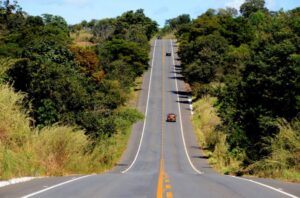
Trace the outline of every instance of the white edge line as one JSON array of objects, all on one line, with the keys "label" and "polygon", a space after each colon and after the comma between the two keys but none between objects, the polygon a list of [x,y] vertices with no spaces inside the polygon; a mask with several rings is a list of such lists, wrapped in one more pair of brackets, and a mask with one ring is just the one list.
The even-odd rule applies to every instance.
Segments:
[{"label": "white edge line", "polygon": [[32,197],[36,195],[50,190],[66,184],[82,179],[88,177],[93,176],[91,175],[87,175],[85,176],[80,177],[73,179],[69,180],[65,182],[60,183],[45,189],[29,194],[21,197],[22,198],[27,198]]},{"label": "white edge line", "polygon": [[15,178],[8,180],[4,181],[0,181],[0,188],[11,185],[22,183],[33,180],[39,178],[43,178],[41,177],[23,177],[19,178]]},{"label": "white edge line", "polygon": [[152,59],[151,68],[149,84],[148,91],[147,100],[146,104],[145,117],[143,127],[142,134],[140,140],[139,146],[137,152],[133,161],[129,167],[125,170],[120,172],[123,173],[123,174],[129,171],[135,163],[138,157],[141,147],[143,140],[146,125],[147,117],[148,107],[150,95],[151,85],[152,79],[152,75],[154,67],[154,61],[156,45],[157,40],[155,40],[153,52]]},{"label": "white edge line", "polygon": [[285,195],[292,198],[300,198],[296,196],[289,193],[283,191],[274,187],[258,182],[253,180],[239,177],[233,176],[231,176],[231,177],[242,180],[251,182],[256,184],[270,189],[276,191]]},{"label": "white edge line", "polygon": [[[185,151],[187,158],[192,168],[195,172],[199,174],[203,174],[203,172],[199,171],[193,164],[188,153],[187,149],[184,135],[183,130],[182,120],[181,116],[181,112],[180,103],[178,102],[179,115],[180,123],[181,134],[182,138]],[[172,58],[174,70],[175,71],[175,67],[174,50],[172,44],[172,40],[170,40],[172,52]],[[174,71],[175,79],[176,90],[178,93],[178,86],[176,71],[175,73]],[[179,102],[180,98],[179,100],[179,95],[177,95],[177,99]]]},{"label": "white edge line", "polygon": [[[75,181],[88,177],[93,176],[91,175],[87,175],[85,176],[80,177],[70,180],[69,180],[65,182],[60,183],[50,187],[33,193],[23,196],[21,197],[24,198],[29,198],[36,195],[47,191],[58,187]],[[156,44],[156,39],[155,41],[153,53],[152,60],[150,77],[148,93],[147,100],[145,115],[146,116],[147,116],[149,100],[151,85],[153,69],[154,59]],[[122,171],[122,173],[125,173],[131,169],[131,168],[134,164],[137,159],[141,146],[144,134],[146,122],[146,118],[145,118],[142,135],[140,141],[137,153],[135,157],[133,162],[132,163],[126,170]]]}]

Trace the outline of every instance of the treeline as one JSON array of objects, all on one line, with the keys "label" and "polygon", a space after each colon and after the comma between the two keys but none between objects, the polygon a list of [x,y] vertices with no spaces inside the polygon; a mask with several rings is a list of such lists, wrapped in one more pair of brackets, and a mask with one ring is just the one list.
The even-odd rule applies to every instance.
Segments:
[{"label": "treeline", "polygon": [[[227,150],[225,156],[241,161],[241,164],[237,172],[255,173],[261,170],[271,175],[285,174],[284,170],[292,170],[299,180],[300,146],[299,115],[300,103],[300,7],[289,11],[269,11],[265,6],[264,0],[247,0],[240,8],[240,15],[236,9],[231,8],[215,10],[210,9],[193,21],[172,25],[172,22],[181,21],[183,15],[169,21],[169,26],[175,28],[177,39],[180,44],[179,53],[183,68],[183,73],[187,81],[192,85],[194,94],[198,99],[206,95],[215,96],[217,100],[215,107],[222,123],[215,127],[215,134],[223,134],[227,137],[223,145]],[[209,146],[213,152],[216,148],[216,141]]]},{"label": "treeline", "polygon": [[[84,135],[91,141],[89,148],[83,152],[93,152],[93,148],[103,147],[105,140],[114,137],[120,133],[125,133],[132,124],[142,117],[136,110],[128,109],[125,105],[128,100],[136,78],[142,75],[148,66],[150,48],[149,40],[157,30],[157,23],[144,15],[143,10],[131,11],[127,12],[116,18],[86,22],[71,26],[61,17],[48,14],[40,16],[31,16],[24,12],[15,0],[13,4],[7,0],[0,4],[0,49],[1,67],[9,65],[2,76],[3,82],[12,86],[15,91],[25,93],[26,97],[22,102],[30,118],[30,127],[40,129],[54,125],[59,126],[67,125],[84,131]],[[78,46],[70,36],[75,33],[79,34],[82,30],[91,35],[91,45],[83,46]],[[114,154],[106,153],[113,158]],[[59,130],[62,134],[65,130]],[[0,137],[0,143],[3,144]]]}]

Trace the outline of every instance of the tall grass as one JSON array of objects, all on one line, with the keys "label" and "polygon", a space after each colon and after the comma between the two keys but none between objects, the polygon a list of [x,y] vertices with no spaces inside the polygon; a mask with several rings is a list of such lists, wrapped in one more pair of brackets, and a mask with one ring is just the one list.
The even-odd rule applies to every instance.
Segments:
[{"label": "tall grass", "polygon": [[94,46],[95,44],[91,42],[91,40],[93,36],[91,33],[85,30],[80,30],[75,32],[70,35],[73,40],[73,42],[76,46],[85,47]]},{"label": "tall grass", "polygon": [[86,163],[88,163],[86,152],[90,143],[87,137],[84,133],[84,131],[77,130],[71,127],[63,126],[53,126],[44,128],[37,133],[39,133],[35,138],[34,148],[39,158],[39,163],[41,166],[43,173],[47,175],[63,175],[72,173],[77,172],[86,172],[85,167]]},{"label": "tall grass", "polygon": [[21,93],[15,93],[9,85],[0,85],[0,179],[6,179],[14,177],[45,175],[62,175],[92,173],[98,173],[111,168],[116,164],[126,147],[132,123],[143,117],[136,110],[125,108],[118,110],[117,123],[119,131],[109,137],[104,136],[96,142],[90,140],[83,130],[80,130],[70,126],[54,126],[41,129],[30,128],[30,119],[26,111],[22,110],[22,102],[25,96]]},{"label": "tall grass", "polygon": [[236,173],[239,169],[240,165],[240,161],[236,160],[230,155],[229,151],[229,147],[226,140],[226,134],[218,129],[218,126],[222,124],[220,119],[217,114],[217,109],[213,106],[217,99],[208,95],[205,95],[194,103],[194,109],[193,124],[199,144],[203,150],[205,155],[209,158],[209,163],[217,170],[226,174],[231,173]]},{"label": "tall grass", "polygon": [[290,123],[289,123],[284,120],[278,120],[279,133],[274,137],[269,139],[266,149],[270,150],[270,155],[266,158],[262,160],[255,163],[249,167],[248,166],[248,171],[259,176],[266,177],[280,178],[292,181],[300,181],[300,121],[296,120]]},{"label": "tall grass", "polygon": [[200,146],[205,149],[210,149],[214,147],[217,141],[218,137],[217,133],[215,129],[219,124],[221,124],[220,118],[217,116],[216,111],[213,106],[213,105],[216,100],[217,99],[212,97],[206,96],[205,96],[199,100],[195,103],[194,104],[194,111],[193,122]]},{"label": "tall grass", "polygon": [[34,135],[31,130],[29,126],[29,119],[26,114],[21,108],[20,104],[25,96],[19,93],[14,93],[10,87],[6,85],[0,85],[0,172],[1,178],[7,178],[11,177],[15,175],[33,174],[37,170],[34,160],[30,159],[35,158],[35,154],[31,148],[31,141]]}]

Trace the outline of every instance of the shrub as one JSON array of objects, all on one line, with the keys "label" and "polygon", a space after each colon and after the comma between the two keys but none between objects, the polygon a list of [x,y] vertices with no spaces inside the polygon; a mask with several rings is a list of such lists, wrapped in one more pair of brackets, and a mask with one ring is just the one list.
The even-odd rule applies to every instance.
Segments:
[{"label": "shrub", "polygon": [[40,160],[41,167],[43,167],[44,171],[47,175],[62,175],[75,172],[82,172],[82,168],[87,164],[85,153],[90,143],[83,131],[74,129],[73,127],[61,126],[55,126],[51,127],[47,127],[40,130],[38,135],[35,140],[35,150]]},{"label": "shrub", "polygon": [[208,97],[210,96],[205,96],[196,102],[194,105],[195,114],[193,118],[193,121],[200,144],[202,147],[211,149],[215,146],[217,138],[217,134],[215,130],[215,128],[219,123],[220,125],[220,118],[217,116],[216,111],[213,106],[214,101],[215,102],[216,98]]},{"label": "shrub", "polygon": [[194,110],[193,123],[200,146],[204,149],[205,153],[209,158],[209,162],[218,170],[226,174],[233,173],[235,174],[239,172],[241,161],[244,159],[245,155],[243,152],[239,154],[239,158],[236,158],[233,154],[229,152],[229,146],[227,142],[227,135],[223,132],[219,130],[221,123],[221,121],[217,114],[217,109],[214,105],[216,98],[206,95],[194,103]]},{"label": "shrub", "polygon": [[300,128],[300,124],[299,120],[293,121],[291,124],[283,120],[278,121],[278,126],[280,130],[278,134],[268,140],[267,141],[267,145],[265,149],[270,150],[270,155],[264,159],[257,162],[252,165],[248,168],[248,171],[255,174],[259,176],[268,177],[278,177],[282,178],[296,181],[300,181]]},{"label": "shrub", "polygon": [[29,175],[35,175],[39,168],[36,162],[36,156],[33,149],[31,147],[32,139],[34,135],[31,130],[29,126],[30,120],[26,115],[26,114],[21,107],[21,103],[25,97],[21,93],[17,93],[13,92],[12,88],[6,85],[0,85],[0,178],[2,179],[9,178],[14,176]]}]

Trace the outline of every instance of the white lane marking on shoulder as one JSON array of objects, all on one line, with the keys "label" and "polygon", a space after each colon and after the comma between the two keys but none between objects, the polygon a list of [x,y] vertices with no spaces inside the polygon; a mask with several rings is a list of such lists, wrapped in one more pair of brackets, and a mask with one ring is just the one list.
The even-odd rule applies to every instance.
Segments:
[{"label": "white lane marking on shoulder", "polygon": [[243,178],[234,176],[231,176],[231,177],[242,180],[254,183],[261,186],[265,187],[278,192],[292,198],[300,198],[292,194],[286,192],[280,189],[278,189],[274,187],[264,184],[260,182],[255,181],[250,179]]},{"label": "white lane marking on shoulder", "polygon": [[193,107],[190,103],[189,108],[191,112],[193,111]]},{"label": "white lane marking on shoulder", "polygon": [[155,40],[153,52],[152,59],[151,68],[149,84],[148,91],[146,106],[145,114],[145,118],[143,126],[142,133],[140,140],[139,146],[137,152],[133,161],[129,167],[126,170],[122,171],[121,172],[121,173],[125,173],[129,171],[132,167],[136,161],[138,157],[141,147],[143,140],[146,124],[147,119],[148,107],[150,95],[151,86],[152,82],[152,75],[154,67],[154,62],[155,54],[156,44],[157,40]]},{"label": "white lane marking on shoulder", "polygon": [[69,180],[65,182],[60,183],[45,189],[29,194],[21,197],[22,198],[27,198],[32,197],[34,196],[50,190],[66,184],[79,180],[85,178],[92,176],[93,175],[87,175],[85,176],[80,177],[73,179]]},{"label": "white lane marking on shoulder", "polygon": [[190,106],[190,110],[192,116],[194,114],[193,110],[192,97],[189,97],[188,102],[189,100]]},{"label": "white lane marking on shoulder", "polygon": [[40,178],[42,177],[23,177],[21,178],[15,178],[5,181],[0,181],[0,188],[6,186],[14,184],[26,182],[34,179]]},{"label": "white lane marking on shoulder", "polygon": [[[192,168],[196,173],[201,174],[203,173],[194,166],[191,160],[187,150],[185,139],[183,131],[183,127],[182,123],[181,112],[180,104],[178,101],[179,116],[180,124],[181,134],[183,142],[185,152],[188,160]],[[172,61],[174,69],[175,81],[176,88],[176,92],[178,92],[178,84],[176,76],[177,77],[175,70],[175,66],[174,51],[172,44],[172,40],[170,40],[171,44],[172,54]],[[179,95],[177,95],[177,101],[181,100],[179,99]]]}]

